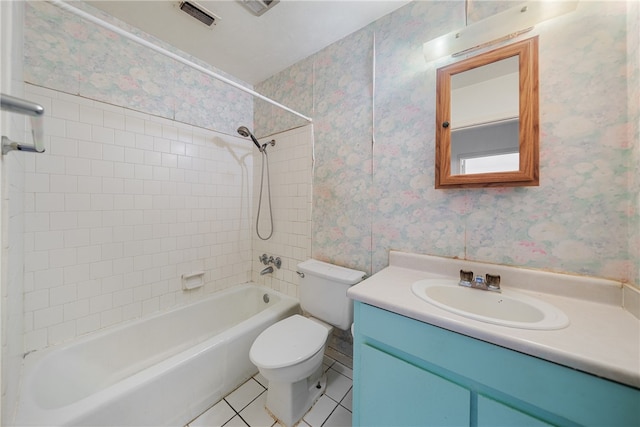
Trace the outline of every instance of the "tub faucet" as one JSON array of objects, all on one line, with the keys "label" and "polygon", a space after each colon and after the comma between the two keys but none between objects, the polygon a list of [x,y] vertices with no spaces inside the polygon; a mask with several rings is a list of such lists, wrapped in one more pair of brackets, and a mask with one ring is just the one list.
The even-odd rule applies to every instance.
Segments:
[{"label": "tub faucet", "polygon": [[260,275],[265,275],[273,272],[274,271],[272,266],[267,266],[267,267],[263,269],[260,271]]}]

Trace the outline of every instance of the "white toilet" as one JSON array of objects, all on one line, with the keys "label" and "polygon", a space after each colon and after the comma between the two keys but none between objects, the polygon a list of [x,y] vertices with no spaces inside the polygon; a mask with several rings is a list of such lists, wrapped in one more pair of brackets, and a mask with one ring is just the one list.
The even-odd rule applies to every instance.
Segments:
[{"label": "white toilet", "polygon": [[366,273],[311,259],[297,265],[301,277],[299,290],[301,307],[311,318],[295,315],[280,321],[263,331],[255,340],[250,350],[250,359],[258,368],[261,374],[269,381],[268,386],[266,408],[281,422],[290,427],[298,422],[323,393],[326,386],[326,377],[323,372],[322,363],[328,336],[332,331],[332,325],[343,330],[349,330],[353,320],[353,303],[346,295],[348,288],[362,280]]}]

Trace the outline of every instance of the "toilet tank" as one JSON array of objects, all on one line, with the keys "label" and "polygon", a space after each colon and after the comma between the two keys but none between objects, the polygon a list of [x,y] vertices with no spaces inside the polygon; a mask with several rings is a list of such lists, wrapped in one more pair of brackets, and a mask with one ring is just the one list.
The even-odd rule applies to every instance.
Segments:
[{"label": "toilet tank", "polygon": [[300,304],[303,310],[312,316],[331,324],[339,329],[346,330],[350,328],[353,321],[353,302],[347,297],[346,293],[349,287],[361,281],[366,276],[363,272],[311,259],[298,264],[297,271],[302,273],[299,290]]}]

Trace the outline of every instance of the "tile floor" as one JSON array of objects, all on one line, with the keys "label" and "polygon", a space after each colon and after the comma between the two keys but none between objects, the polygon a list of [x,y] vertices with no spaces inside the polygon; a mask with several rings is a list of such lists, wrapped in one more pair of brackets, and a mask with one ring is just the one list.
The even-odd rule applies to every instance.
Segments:
[{"label": "tile floor", "polygon": [[[278,425],[265,410],[267,381],[258,373],[185,427],[247,427],[269,427]],[[324,358],[324,367],[327,374],[327,387],[324,394],[304,417],[298,425],[302,427],[350,427],[352,411],[352,369],[351,359],[329,349]]]}]

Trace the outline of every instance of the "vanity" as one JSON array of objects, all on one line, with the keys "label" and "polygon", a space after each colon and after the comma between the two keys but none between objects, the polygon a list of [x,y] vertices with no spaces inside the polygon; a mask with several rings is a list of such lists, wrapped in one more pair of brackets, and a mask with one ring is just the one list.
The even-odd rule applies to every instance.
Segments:
[{"label": "vanity", "polygon": [[[445,426],[534,426],[557,425],[640,426],[640,320],[622,307],[623,293],[629,305],[640,299],[637,290],[612,281],[423,255],[410,254],[391,251],[389,266],[349,290],[347,295],[355,301],[353,426]],[[428,301],[420,296],[415,283],[440,279],[444,283],[457,280],[460,269],[501,276],[504,295],[518,299],[519,294],[555,308],[568,317],[568,325],[560,323],[549,326],[505,325],[501,319],[484,319],[459,307],[451,309]],[[480,304],[475,297],[488,291],[460,287],[460,298],[470,298],[469,310]],[[505,317],[518,316],[507,311]]]}]

